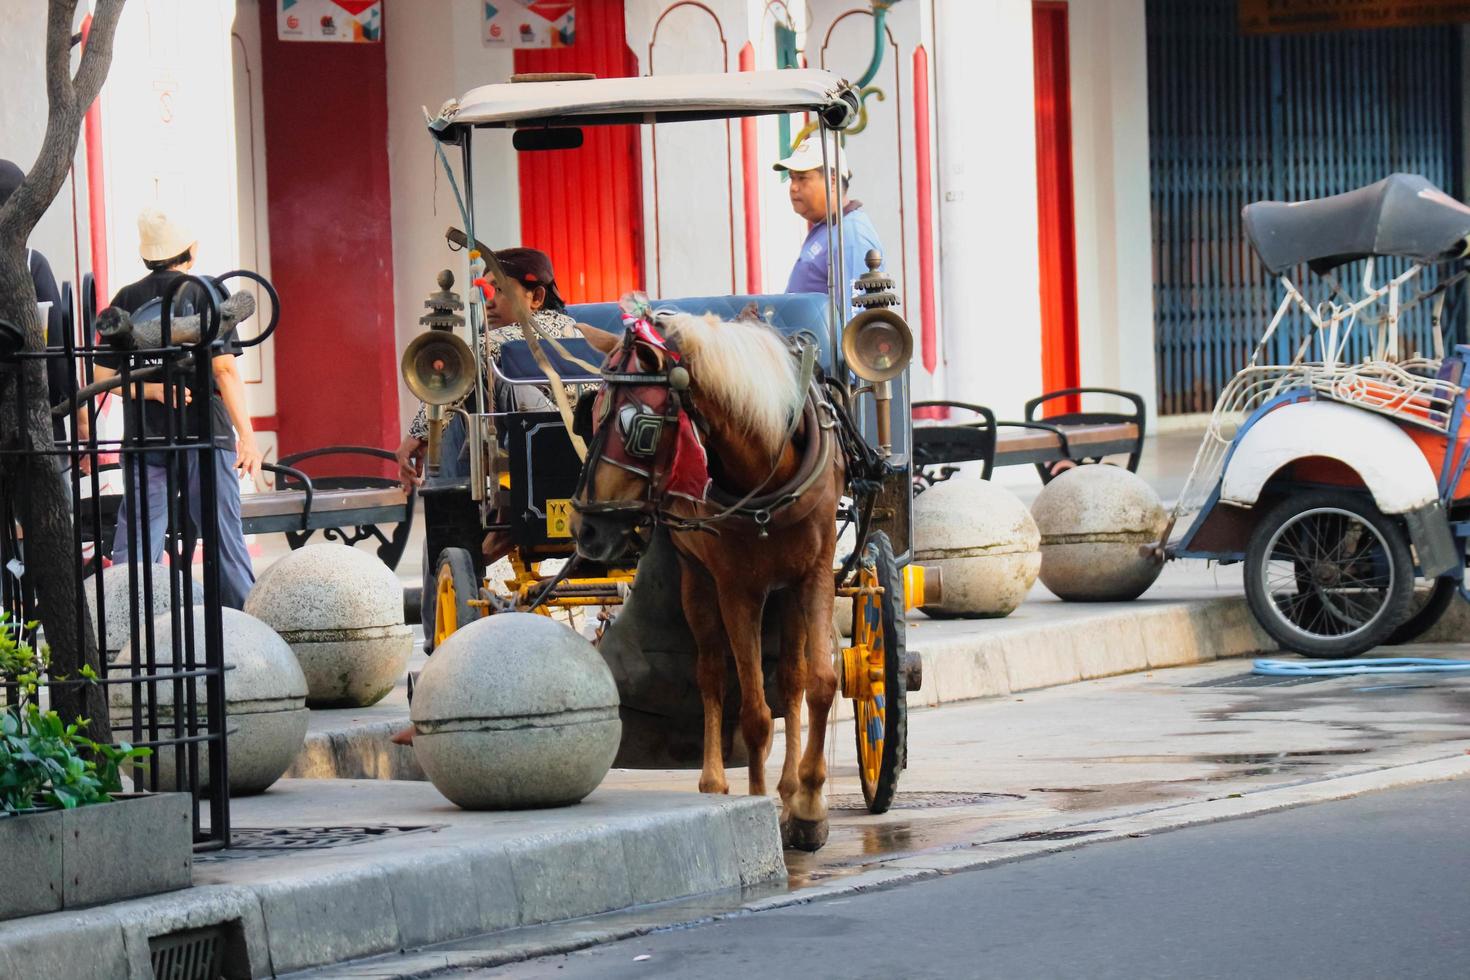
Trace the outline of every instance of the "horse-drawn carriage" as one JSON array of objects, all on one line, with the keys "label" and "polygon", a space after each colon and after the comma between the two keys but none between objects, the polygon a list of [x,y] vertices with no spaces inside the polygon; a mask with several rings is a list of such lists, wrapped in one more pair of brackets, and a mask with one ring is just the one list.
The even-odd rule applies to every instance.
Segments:
[{"label": "horse-drawn carriage", "polygon": [[[1295,204],[1263,202],[1246,207],[1243,220],[1250,244],[1284,289],[1282,299],[1247,365],[1222,391],[1182,496],[1161,543],[1166,556],[1244,562],[1246,595],[1254,615],[1270,635],[1285,648],[1316,658],[1353,657],[1382,642],[1409,642],[1433,625],[1463,586],[1470,531],[1470,425],[1465,424],[1469,346],[1445,350],[1442,322],[1448,290],[1467,275],[1462,261],[1470,251],[1470,209],[1417,176],[1399,174],[1347,194]],[[1337,275],[1349,263],[1361,263],[1360,294],[1353,295]],[[1406,313],[1424,303],[1430,315],[1414,340],[1406,328]],[[1287,274],[1305,264],[1321,283],[1295,284]],[[1379,265],[1390,265],[1388,276],[1375,280]]]},{"label": "horse-drawn carriage", "polygon": [[[428,472],[421,493],[432,590],[424,599],[425,635],[437,646],[470,621],[503,611],[620,607],[599,642],[621,690],[624,737],[617,765],[665,768],[703,765],[702,790],[724,789],[723,763],[748,755],[752,792],[763,792],[772,703],[782,704],[788,752],[780,786],[789,843],[814,848],[826,838],[822,744],[834,688],[855,701],[857,753],[865,797],[874,813],[889,807],[905,760],[905,693],[919,684],[918,660],[905,651],[904,612],[923,599],[922,569],[910,566],[911,461],[907,369],[913,341],[872,255],[869,273],[855,285],[832,267],[830,293],[672,298],[567,307],[575,320],[623,338],[606,360],[585,342],[544,336],[521,310],[522,339],[502,345],[497,362],[485,364],[479,342],[486,323],[483,294],[467,288],[466,343],[455,315],[431,316],[403,356],[404,378],[429,409]],[[512,129],[517,150],[578,147],[585,125],[669,123],[767,114],[812,113],[823,152],[835,168],[842,152],[840,131],[857,116],[857,95],[825,70],[788,70],[725,75],[604,79],[532,78],[478,88],[445,106],[429,125],[450,181],[462,186],[463,242],[495,288],[506,289],[495,255],[476,240],[472,148],[476,129]],[[558,397],[557,411],[496,411],[489,388],[537,386]],[[469,445],[468,474],[444,479],[437,456],[451,420]],[[489,531],[510,536],[513,578],[489,582],[481,543]],[[834,650],[833,594],[852,605],[852,644]],[[826,220],[838,257],[843,253],[837,201],[829,200]],[[839,522],[855,529],[855,548],[838,554]],[[798,764],[804,695],[808,712],[806,756]],[[592,387],[573,411],[565,387]],[[442,313],[457,308],[441,275]],[[459,168],[451,166],[446,148],[458,149]]]}]

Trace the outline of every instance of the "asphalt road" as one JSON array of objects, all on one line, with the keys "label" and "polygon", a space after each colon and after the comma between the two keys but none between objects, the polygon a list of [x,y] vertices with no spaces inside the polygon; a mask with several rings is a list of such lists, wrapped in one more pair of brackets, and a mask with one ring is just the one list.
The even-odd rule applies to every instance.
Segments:
[{"label": "asphalt road", "polygon": [[1462,978],[1470,975],[1470,847],[1463,815],[1470,811],[1470,779],[1354,798],[1120,842],[1107,842],[1045,857],[862,895],[657,933],[588,950],[474,973],[479,978],[608,978],[696,977],[700,980],[835,977],[1170,978]]}]

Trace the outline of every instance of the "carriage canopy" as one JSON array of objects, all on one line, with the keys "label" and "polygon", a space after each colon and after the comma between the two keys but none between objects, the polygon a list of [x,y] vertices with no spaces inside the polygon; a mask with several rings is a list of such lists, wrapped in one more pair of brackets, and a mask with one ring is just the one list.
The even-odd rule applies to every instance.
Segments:
[{"label": "carriage canopy", "polygon": [[1318,275],[1347,263],[1370,256],[1401,257],[1427,263],[1441,259],[1452,250],[1459,251],[1470,230],[1470,207],[1444,193],[1422,176],[1399,173],[1365,187],[1339,195],[1296,203],[1268,201],[1247,205],[1243,211],[1244,227],[1254,250],[1274,275],[1305,262]]},{"label": "carriage canopy", "polygon": [[829,126],[840,128],[857,112],[857,97],[847,82],[829,71],[818,69],[788,69],[746,72],[497,83],[480,86],[446,103],[428,126],[444,140],[466,127],[522,128],[544,126],[572,126],[683,121],[754,115],[817,112]]}]

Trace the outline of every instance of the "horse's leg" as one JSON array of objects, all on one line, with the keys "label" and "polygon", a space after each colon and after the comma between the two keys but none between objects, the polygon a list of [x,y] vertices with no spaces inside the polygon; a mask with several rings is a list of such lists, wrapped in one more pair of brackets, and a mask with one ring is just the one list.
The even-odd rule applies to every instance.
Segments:
[{"label": "horse's leg", "polygon": [[723,753],[723,706],[725,690],[727,644],[717,602],[714,582],[705,569],[692,561],[681,561],[681,595],[684,614],[695,640],[697,649],[696,674],[703,706],[704,726],[703,765],[698,785],[699,792],[721,794],[728,792]]},{"label": "horse's leg", "polygon": [[781,629],[781,647],[779,674],[785,729],[784,761],[777,790],[783,805],[783,821],[789,809],[789,802],[798,785],[798,763],[801,747],[801,706],[806,687],[806,654],[807,632],[803,609],[795,593],[784,591],[771,596],[777,602]]},{"label": "horse's leg", "polygon": [[814,852],[826,843],[828,833],[828,812],[823,790],[827,775],[824,753],[828,718],[837,688],[837,679],[829,653],[834,595],[831,576],[823,572],[809,576],[798,588],[799,606],[804,616],[806,631],[806,694],[808,714],[807,742],[798,769],[798,784],[788,803],[783,837],[787,846]]},{"label": "horse's leg", "polygon": [[741,689],[741,728],[749,758],[749,795],[766,795],[765,768],[772,735],[772,716],[765,697],[761,653],[761,624],[765,595],[740,589],[732,582],[720,591],[719,605],[730,650],[734,658]]}]

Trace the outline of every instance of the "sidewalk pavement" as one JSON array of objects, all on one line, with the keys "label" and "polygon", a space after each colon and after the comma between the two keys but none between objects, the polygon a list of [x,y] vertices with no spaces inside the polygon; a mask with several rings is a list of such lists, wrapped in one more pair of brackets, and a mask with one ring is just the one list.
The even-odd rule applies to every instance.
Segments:
[{"label": "sidewalk pavement", "polygon": [[[285,780],[265,794],[232,801],[233,830],[240,848],[195,856],[193,889],[82,910],[0,922],[0,977],[94,980],[154,980],[148,939],[182,930],[224,925],[227,977],[262,977],[446,940],[710,893],[780,884],[785,874],[774,805],[764,798],[703,796],[690,792],[600,789],[576,807],[496,814],[459,810],[426,783]],[[304,841],[311,830],[331,829],[342,847]]]}]

